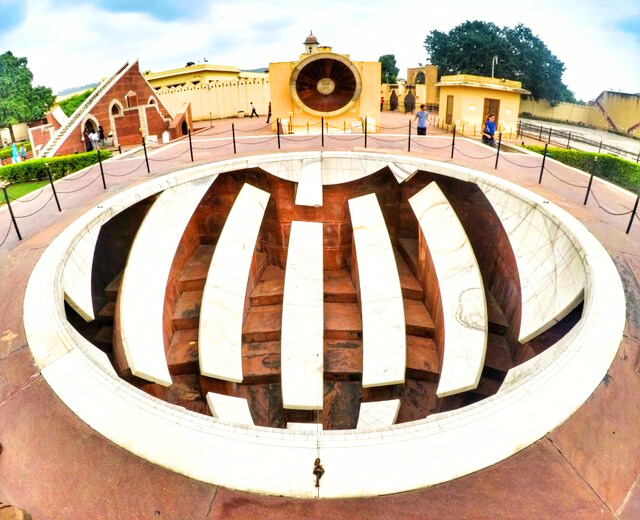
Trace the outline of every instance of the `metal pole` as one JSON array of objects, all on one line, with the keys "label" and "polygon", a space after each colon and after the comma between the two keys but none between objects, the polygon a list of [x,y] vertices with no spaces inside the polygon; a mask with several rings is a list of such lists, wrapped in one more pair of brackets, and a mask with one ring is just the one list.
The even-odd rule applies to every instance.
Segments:
[{"label": "metal pole", "polygon": [[9,198],[8,194],[6,190],[6,186],[3,185],[2,188],[4,195],[10,214],[15,230],[20,241],[21,239],[22,241],[22,237],[19,231],[15,217],[11,207]]},{"label": "metal pole", "polygon": [[[101,176],[103,185],[103,188],[106,189],[106,184],[104,172],[101,157],[100,150],[97,151],[97,152],[100,169]],[[147,163],[147,169],[148,167],[148,161]],[[146,152],[145,155],[146,157]]]},{"label": "metal pole", "polygon": [[212,112],[210,112],[210,127],[213,127],[212,118]]},{"label": "metal pole", "polygon": [[590,178],[588,185],[587,190],[584,201],[583,205],[586,205],[590,194],[591,189],[594,176],[594,173],[591,173]]},{"label": "metal pole", "polygon": [[364,144],[365,150],[367,147],[367,117],[365,117],[364,124]]},{"label": "metal pole", "polygon": [[543,159],[540,172],[539,180],[539,184],[541,184],[546,161],[547,151],[548,144],[545,144]]},{"label": "metal pole", "polygon": [[118,149],[120,156],[122,153],[121,145],[118,145]]},{"label": "metal pole", "polygon": [[[603,141],[601,140],[599,145],[598,152],[598,153],[602,153],[601,152]],[[640,154],[639,155],[640,157]]]},{"label": "metal pole", "polygon": [[321,146],[324,147],[324,117],[322,117],[321,120]]},{"label": "metal pole", "polygon": [[640,194],[638,194],[638,195],[635,202],[628,225],[626,230],[626,234],[629,234],[633,220],[635,217],[640,199]]},{"label": "metal pole", "polygon": [[191,162],[194,162],[193,151],[191,134],[191,130],[189,128],[188,132],[189,144],[190,150]]},{"label": "metal pole", "polygon": [[281,147],[280,137],[280,133],[281,127],[280,118],[277,118],[277,137],[278,149],[282,148]]},{"label": "metal pole", "polygon": [[522,128],[521,129],[522,123],[522,121],[520,120],[518,121],[517,132],[517,139],[521,138],[520,137]]},{"label": "metal pole", "polygon": [[[150,171],[148,157],[147,153],[145,137],[143,136],[142,135],[142,140],[144,151],[145,161],[146,163],[147,173],[150,174]],[[106,185],[104,182],[104,177],[103,180],[103,184],[106,190]]]},{"label": "metal pole", "polygon": [[636,158],[636,162],[639,163],[640,161],[640,152],[639,152]]},{"label": "metal pole", "polygon": [[542,125],[540,125],[540,128],[539,141],[543,140],[542,139],[542,133],[543,129]]},{"label": "metal pole", "polygon": [[571,132],[569,132],[567,143],[567,149],[571,149],[570,148]]},{"label": "metal pole", "polygon": [[236,146],[235,131],[235,127],[233,122],[232,125],[232,138],[234,154],[238,153],[237,152]]},{"label": "metal pole", "polygon": [[407,151],[410,152],[411,150],[411,120],[409,120],[408,129],[408,146]]},{"label": "metal pole", "polygon": [[549,127],[549,131],[548,138],[547,142],[550,143],[552,134],[552,127]]},{"label": "metal pole", "polygon": [[451,158],[453,158],[454,154],[455,145],[456,127],[455,123],[453,126],[453,136],[451,148]]},{"label": "metal pole", "polygon": [[502,132],[500,132],[499,135],[499,141],[498,143],[496,157],[494,169],[497,169],[500,153],[502,137]]},{"label": "metal pole", "polygon": [[45,167],[51,186],[56,204],[58,208],[59,212],[62,212],[61,207],[59,202],[51,174],[49,164],[45,162]]}]

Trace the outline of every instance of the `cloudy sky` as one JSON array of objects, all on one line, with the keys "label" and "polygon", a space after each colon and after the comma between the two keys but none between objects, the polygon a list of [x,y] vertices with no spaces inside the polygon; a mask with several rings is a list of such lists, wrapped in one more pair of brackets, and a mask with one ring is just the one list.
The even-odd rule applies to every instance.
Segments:
[{"label": "cloudy sky", "polygon": [[447,31],[466,20],[486,20],[505,27],[523,23],[542,39],[554,54],[566,64],[564,80],[580,99],[591,100],[604,90],[640,93],[640,0],[532,0],[528,2],[494,0],[490,2],[475,0],[407,0],[403,2],[368,0],[281,1],[239,0],[140,1],[136,0],[0,0],[0,53],[10,49],[15,55],[27,57],[36,84],[50,86],[54,91],[93,82],[111,74],[125,61],[139,58],[142,70],[158,71],[183,66],[189,61],[238,66],[243,69],[266,67],[270,62],[295,60],[302,51],[304,39],[312,29],[322,45],[331,45],[335,52],[349,54],[356,61],[376,61],[381,54],[395,54],[403,78],[408,67],[427,62],[424,39],[431,30]]}]

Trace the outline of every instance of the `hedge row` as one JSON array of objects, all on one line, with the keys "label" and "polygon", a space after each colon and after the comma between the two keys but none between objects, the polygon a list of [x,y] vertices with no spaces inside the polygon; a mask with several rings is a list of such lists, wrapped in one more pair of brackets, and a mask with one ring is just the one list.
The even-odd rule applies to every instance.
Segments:
[{"label": "hedge row", "polygon": [[[90,152],[46,159],[33,159],[18,163],[4,166],[0,168],[0,179],[13,183],[47,179],[47,175],[45,164],[48,164],[52,175],[54,179],[58,179],[98,162],[98,151]],[[107,150],[103,150],[99,152],[103,161],[111,157],[111,152]]]},{"label": "hedge row", "polygon": [[[640,190],[640,164],[608,154],[556,148],[548,148],[547,155],[567,165],[581,170],[607,180],[617,185],[634,192]],[[530,150],[542,154],[544,149],[542,146],[525,146]]]},{"label": "hedge row", "polygon": [[[6,159],[12,156],[12,146],[8,146],[1,149],[0,150],[0,160]],[[17,143],[17,147],[19,151],[21,147],[25,147],[27,151],[31,150],[31,145],[30,141],[25,141],[27,142]]]}]

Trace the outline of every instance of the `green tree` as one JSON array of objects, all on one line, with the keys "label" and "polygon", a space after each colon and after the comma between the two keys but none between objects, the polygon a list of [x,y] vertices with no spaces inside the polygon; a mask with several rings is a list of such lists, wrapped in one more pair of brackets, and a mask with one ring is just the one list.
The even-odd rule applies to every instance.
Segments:
[{"label": "green tree", "polygon": [[573,94],[562,81],[564,65],[529,28],[519,23],[515,28],[501,28],[492,23],[479,21],[466,21],[446,33],[434,30],[427,35],[424,44],[433,64],[439,66],[439,76],[453,74],[476,74],[486,76],[491,75],[493,57],[497,55],[498,61],[495,67],[494,76],[521,81],[524,88],[531,91],[533,99],[546,99],[550,101],[575,101]]},{"label": "green tree", "polygon": [[11,52],[7,51],[0,56],[0,127],[8,127],[11,135],[11,140],[16,141],[11,125],[40,118],[49,110],[55,99],[51,89],[43,86],[32,87],[33,76],[27,65],[27,59],[14,56]]},{"label": "green tree", "polygon": [[381,79],[382,83],[387,84],[392,84],[396,83],[399,70],[396,66],[396,60],[395,55],[388,54],[380,57],[378,61],[382,64],[382,75]]}]

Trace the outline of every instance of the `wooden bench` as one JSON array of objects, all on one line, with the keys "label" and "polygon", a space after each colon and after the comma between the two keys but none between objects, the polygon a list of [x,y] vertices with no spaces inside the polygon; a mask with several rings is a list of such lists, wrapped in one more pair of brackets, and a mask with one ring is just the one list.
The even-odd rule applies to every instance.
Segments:
[{"label": "wooden bench", "polygon": [[322,223],[292,221],[289,241],[283,299],[281,345],[281,372],[283,405],[285,409],[322,410],[323,403],[323,227]]},{"label": "wooden bench", "polygon": [[200,311],[199,336],[199,360],[201,375],[234,382],[241,382],[243,378],[242,365],[242,326],[246,292],[250,268],[257,238],[270,194],[248,184],[244,184],[230,211],[215,249],[205,284]]}]

